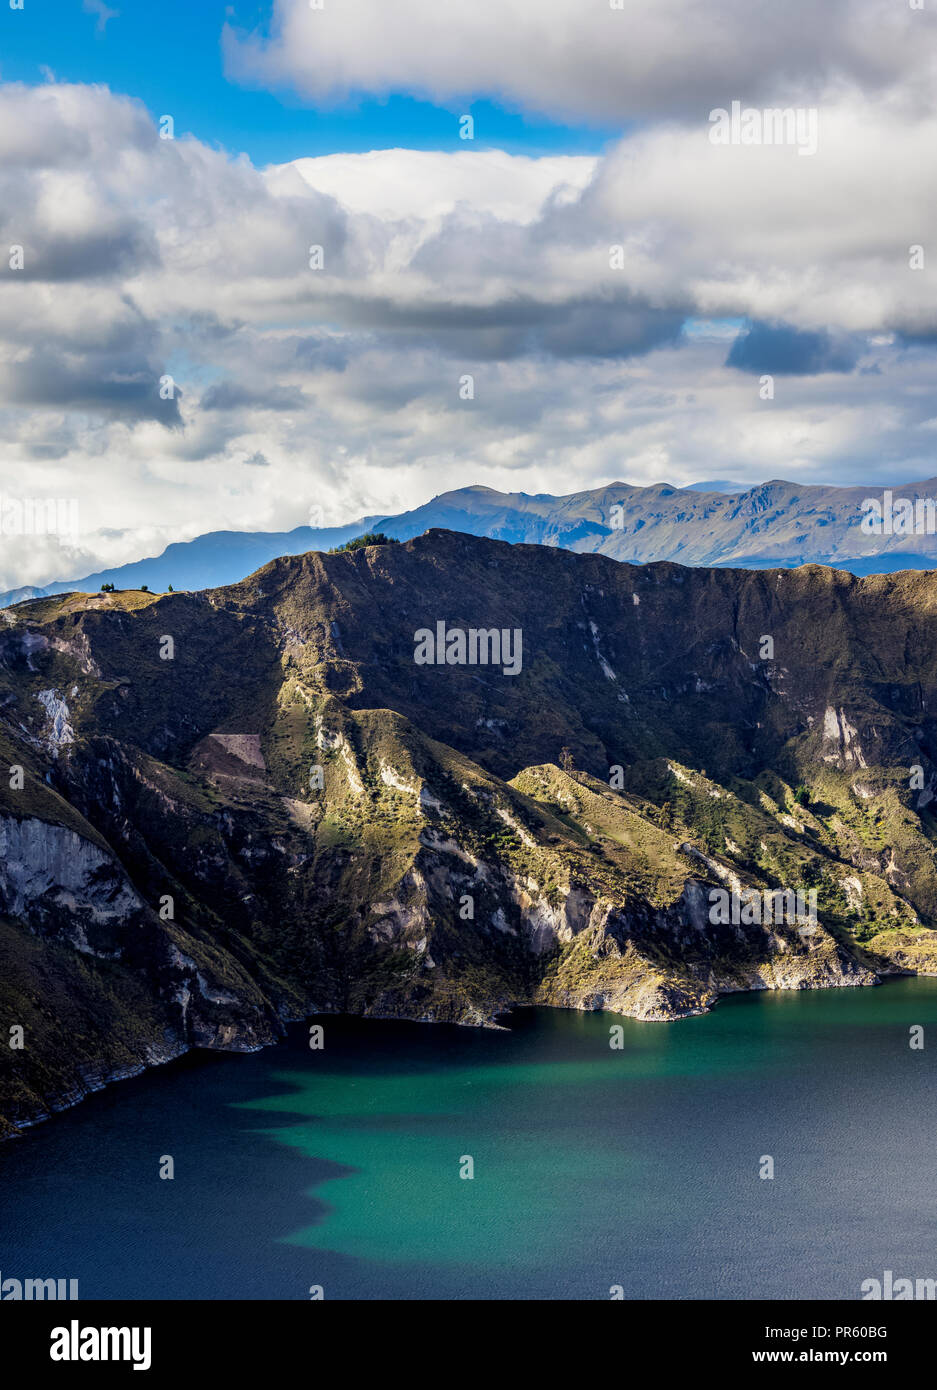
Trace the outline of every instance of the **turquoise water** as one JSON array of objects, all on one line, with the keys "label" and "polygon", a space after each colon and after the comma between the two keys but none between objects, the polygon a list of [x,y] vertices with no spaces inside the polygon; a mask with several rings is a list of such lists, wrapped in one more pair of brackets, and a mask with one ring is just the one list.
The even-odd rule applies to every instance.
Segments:
[{"label": "turquoise water", "polygon": [[[81,1297],[308,1298],[310,1285],[322,1285],[326,1298],[606,1298],[615,1284],[630,1298],[858,1298],[861,1282],[887,1269],[917,1277],[937,1277],[937,1185],[934,1159],[937,980],[901,979],[880,988],[737,996],[705,1016],[672,1024],[643,1024],[609,1015],[526,1009],[511,1016],[507,1032],[326,1017],[324,1051],[309,1051],[305,1027],[293,1029],[288,1043],[247,1057],[200,1054],[110,1088],[0,1150],[0,1275],[78,1278]],[[925,1049],[909,1048],[909,1028],[924,1025]],[[174,1179],[158,1179],[161,1156],[174,1159]],[[624,1029],[624,1049],[609,1048],[610,1026]],[[775,1179],[758,1178],[764,1155],[774,1159]]]}]

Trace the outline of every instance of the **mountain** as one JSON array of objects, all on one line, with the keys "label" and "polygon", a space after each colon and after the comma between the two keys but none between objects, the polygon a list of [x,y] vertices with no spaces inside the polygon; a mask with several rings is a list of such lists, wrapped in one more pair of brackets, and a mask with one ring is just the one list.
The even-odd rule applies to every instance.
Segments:
[{"label": "mountain", "polygon": [[[259,566],[279,556],[334,547],[361,533],[377,529],[401,541],[439,527],[517,543],[545,544],[637,563],[665,560],[700,566],[791,567],[820,562],[861,574],[937,567],[937,535],[867,535],[860,530],[863,503],[869,496],[881,499],[883,490],[866,485],[854,488],[800,485],[776,480],[747,489],[726,480],[677,488],[664,484],[638,488],[622,483],[566,496],[506,494],[478,485],[446,493],[411,511],[387,516],[369,516],[340,527],[317,529],[302,527],[282,533],[216,532],[171,545],[159,556],[51,584],[40,590],[15,589],[0,595],[0,608],[30,597],[74,591],[98,591],[105,582],[124,590],[146,584],[152,591],[205,589],[235,583]],[[892,488],[895,498],[937,499],[937,479]]]},{"label": "mountain", "polygon": [[[8,1134],[107,1082],[195,1047],[250,1049],[275,1040],[287,1020],[330,1011],[487,1025],[516,1003],[614,1011],[653,1021],[700,1013],[731,991],[870,984],[893,971],[937,973],[937,821],[937,572],[859,578],[823,567],[759,571],[619,563],[607,557],[434,530],[406,542],[276,559],[236,585],[198,593],[62,595],[19,604],[0,623],[0,903],[0,1013],[12,1045],[0,1049],[0,1116]],[[816,912],[770,923],[712,918],[713,894],[816,892]]]},{"label": "mountain", "polygon": [[[862,532],[863,504],[869,497],[882,501],[881,489],[799,485],[775,480],[740,493],[702,492],[659,484],[641,489],[618,483],[564,497],[500,493],[480,486],[446,494],[408,513],[373,520],[376,529],[405,540],[435,526],[509,541],[555,546],[583,553],[597,553],[634,564],[670,559],[693,566],[795,567],[808,563],[826,564],[858,573],[937,567],[937,517],[931,535],[875,535]],[[937,478],[892,489],[895,498],[937,500]]]},{"label": "mountain", "polygon": [[171,584],[174,589],[200,590],[237,582],[247,574],[280,555],[302,554],[310,550],[336,547],[370,529],[373,519],[366,517],[344,526],[329,528],[298,527],[288,532],[211,532],[187,542],[172,543],[159,555],[42,587],[25,587],[0,593],[0,609],[33,598],[75,591],[99,592],[103,584],[110,583],[119,589],[139,589],[142,584],[154,592],[165,592]]},{"label": "mountain", "polygon": [[748,490],[747,485],[731,480],[710,480],[684,485],[680,491],[719,492],[730,494],[740,493]]},{"label": "mountain", "polygon": [[47,596],[50,590],[46,588],[37,586],[24,586],[8,591],[0,595],[0,607],[6,607],[35,598]]}]

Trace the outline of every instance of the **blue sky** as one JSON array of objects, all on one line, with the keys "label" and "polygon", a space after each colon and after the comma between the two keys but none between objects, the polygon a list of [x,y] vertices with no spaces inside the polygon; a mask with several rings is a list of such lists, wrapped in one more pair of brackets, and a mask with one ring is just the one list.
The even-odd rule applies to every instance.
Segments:
[{"label": "blue sky", "polygon": [[465,148],[458,135],[458,117],[468,109],[475,121],[475,149],[491,147],[533,155],[548,153],[590,154],[600,152],[622,127],[593,122],[573,126],[544,121],[482,99],[443,108],[401,93],[379,101],[362,94],[337,107],[317,107],[292,92],[251,90],[225,77],[220,38],[224,23],[243,30],[267,29],[271,5],[228,5],[214,0],[160,0],[159,4],[110,0],[111,15],[104,24],[78,0],[26,0],[22,12],[0,8],[0,79],[36,84],[47,80],[47,71],[59,82],[101,83],[142,100],[155,120],[167,112],[174,117],[177,136],[187,133],[236,154],[246,152],[255,164],[283,162],[303,156],[394,148],[447,150]]}]

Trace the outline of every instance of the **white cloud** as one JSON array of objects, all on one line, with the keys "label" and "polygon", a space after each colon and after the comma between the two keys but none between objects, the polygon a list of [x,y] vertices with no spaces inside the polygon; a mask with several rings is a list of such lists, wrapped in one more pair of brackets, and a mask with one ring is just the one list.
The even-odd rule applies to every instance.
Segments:
[{"label": "white cloud", "polygon": [[[385,220],[417,219],[427,224],[456,211],[460,205],[501,220],[528,224],[541,214],[548,199],[570,202],[589,183],[599,161],[592,156],[548,156],[536,158],[508,154],[500,150],[446,152],[388,149],[362,153],[330,155],[298,159],[285,168],[298,171],[309,186],[332,197],[351,213],[366,213]],[[269,172],[272,184],[281,172],[282,168]]]},{"label": "white cloud", "polygon": [[474,0],[467,4],[441,6],[437,0],[344,0],[313,9],[307,0],[276,0],[270,32],[247,34],[226,26],[223,43],[229,76],[257,85],[292,88],[317,101],[337,101],[357,93],[381,96],[402,91],[445,103],[487,96],[555,120],[586,119],[609,122],[675,115],[704,117],[713,106],[727,106],[732,99],[793,103],[840,81],[857,83],[871,93],[900,88],[912,105],[933,104],[933,15],[892,0],[721,0],[717,6],[684,0],[653,5],[644,0],[559,0]]},{"label": "white cloud", "polygon": [[[937,249],[920,272],[909,269],[909,246],[925,242],[935,203],[937,116],[925,107],[910,115],[887,92],[876,102],[847,87],[821,107],[819,153],[711,145],[705,121],[665,123],[630,134],[597,160],[516,157],[498,151],[335,155],[262,170],[190,138],[162,141],[141,105],[103,89],[54,84],[0,87],[0,422],[0,494],[80,497],[84,570],[129,559],[212,528],[290,529],[320,505],[328,522],[408,507],[445,488],[471,483],[564,493],[614,478],[681,483],[704,477],[907,478],[932,474],[933,358],[925,340],[937,337]],[[811,358],[836,367],[819,375],[779,374],[773,402],[759,400],[757,375],[726,368],[725,319],[783,320],[790,353],[811,333],[834,347]],[[0,549],[0,586],[62,578],[63,560],[55,545],[8,540]],[[7,270],[7,246],[24,246],[25,270]],[[171,403],[160,399],[160,380],[170,374],[179,387]],[[325,270],[308,268],[312,244],[324,246]],[[475,400],[459,399],[463,375],[475,377]],[[722,327],[679,333],[686,317]],[[624,246],[623,269],[610,269],[610,245]]]}]

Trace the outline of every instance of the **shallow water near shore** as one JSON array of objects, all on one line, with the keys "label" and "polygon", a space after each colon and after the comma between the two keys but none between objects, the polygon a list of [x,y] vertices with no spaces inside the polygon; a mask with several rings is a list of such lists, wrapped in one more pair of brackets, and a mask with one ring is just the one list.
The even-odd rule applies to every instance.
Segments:
[{"label": "shallow water near shore", "polygon": [[[707,1016],[666,1024],[546,1009],[516,1011],[504,1031],[324,1017],[325,1049],[310,1051],[306,1025],[293,1027],[288,1042],[249,1056],[199,1053],[111,1087],[0,1148],[0,1278],[78,1278],[81,1298],[308,1298],[310,1286],[322,1286],[326,1298],[600,1298],[619,1285],[627,1298],[859,1298],[862,1280],[883,1276],[937,1277],[937,1202],[933,1151],[937,1114],[937,980],[902,978],[876,988],[749,994],[725,999]],[[924,1050],[909,1047],[911,1026],[924,1025]],[[774,1158],[774,1180],[758,1178],[763,1155]],[[158,1177],[163,1155],[174,1158],[174,1179]],[[608,1046],[613,1026],[623,1028],[623,1049]]]}]

